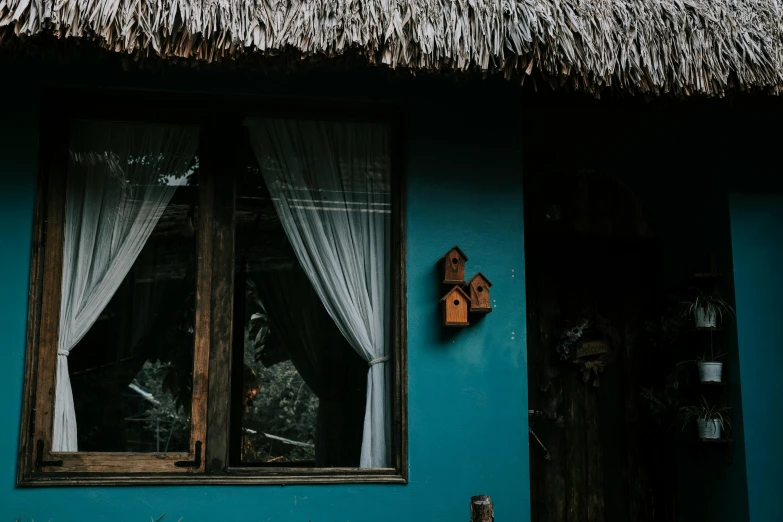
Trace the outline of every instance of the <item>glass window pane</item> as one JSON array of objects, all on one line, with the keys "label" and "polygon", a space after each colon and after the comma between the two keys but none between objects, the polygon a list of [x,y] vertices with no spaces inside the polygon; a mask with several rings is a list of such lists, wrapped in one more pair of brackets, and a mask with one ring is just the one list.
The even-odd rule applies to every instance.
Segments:
[{"label": "glass window pane", "polygon": [[[347,246],[331,240],[330,247],[342,251],[339,270],[352,270],[359,302],[368,303],[367,314],[374,334],[385,343],[388,318],[388,260],[390,200],[388,158],[385,129],[370,128],[369,139],[363,134],[364,125],[308,123],[281,127],[280,134],[268,139],[269,147],[260,152],[248,134],[241,156],[242,172],[237,184],[236,227],[235,320],[244,323],[244,337],[233,348],[242,355],[241,365],[235,366],[235,376],[242,370],[241,386],[234,389],[235,446],[234,463],[240,465],[302,467],[360,467],[367,392],[369,353],[359,351],[344,334],[328,311],[294,249],[284,219],[301,227],[302,234],[353,234],[353,245],[367,261],[368,280],[358,274],[366,269],[356,266],[359,258],[341,250]],[[270,194],[270,183],[285,184],[289,204],[281,216],[278,197]],[[377,402],[380,414],[387,414],[388,385]],[[276,168],[291,176],[264,176],[263,168]],[[300,243],[300,249],[316,256],[313,245]],[[340,219],[323,220],[325,212]],[[378,356],[380,364],[390,358]],[[260,165],[259,154],[267,155]],[[380,373],[389,370],[378,365]],[[288,139],[291,146],[280,145]]]},{"label": "glass window pane", "polygon": [[[68,451],[163,452],[188,451],[189,443],[194,336],[196,257],[196,233],[198,226],[198,130],[191,127],[104,122],[76,122],[72,128],[66,194],[66,217],[54,440],[55,450]],[[68,404],[68,393],[72,391],[72,411]]]},{"label": "glass window pane", "polygon": [[277,321],[290,319],[286,314],[275,314],[274,281],[291,272],[296,263],[263,181],[258,175],[257,164],[246,142],[243,159],[245,170],[237,182],[236,229],[235,318],[241,320],[245,328],[242,342],[241,387],[235,388],[234,401],[237,421],[234,444],[239,446],[235,460],[242,464],[292,466],[315,466],[315,439],[319,399],[305,382],[283,344],[279,329],[272,326],[271,313]]}]

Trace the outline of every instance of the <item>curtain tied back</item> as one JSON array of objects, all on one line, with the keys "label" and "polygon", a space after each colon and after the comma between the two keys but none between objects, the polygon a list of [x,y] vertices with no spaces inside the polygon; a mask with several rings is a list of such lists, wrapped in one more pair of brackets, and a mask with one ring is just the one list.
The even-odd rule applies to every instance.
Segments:
[{"label": "curtain tied back", "polygon": [[391,223],[389,129],[384,124],[291,120],[258,120],[249,125],[252,145],[285,232],[299,262],[330,316],[353,349],[368,363],[367,394],[360,463],[363,468],[389,468],[391,443],[391,408],[388,365],[380,364],[389,360],[390,271]]},{"label": "curtain tied back", "polygon": [[54,416],[53,451],[77,452],[77,434],[76,417],[68,367],[68,355],[96,322],[129,272],[166,208],[178,185],[182,183],[198,146],[198,128],[127,123],[81,121],[72,126],[66,195],[64,251]]}]

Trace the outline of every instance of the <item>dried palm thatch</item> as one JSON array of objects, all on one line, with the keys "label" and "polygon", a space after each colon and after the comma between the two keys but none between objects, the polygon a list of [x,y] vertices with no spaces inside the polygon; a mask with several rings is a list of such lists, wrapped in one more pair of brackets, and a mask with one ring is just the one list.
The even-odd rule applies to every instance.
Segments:
[{"label": "dried palm thatch", "polygon": [[554,86],[597,92],[610,88],[633,93],[722,95],[733,90],[759,90],[778,93],[782,85],[781,30],[783,23],[782,0],[0,0],[0,43],[39,34],[92,39],[109,50],[143,56],[177,57],[209,62],[235,58],[241,55],[290,53],[302,57],[318,55],[335,56],[358,51],[368,62],[415,70],[477,71],[524,77],[534,74]]}]

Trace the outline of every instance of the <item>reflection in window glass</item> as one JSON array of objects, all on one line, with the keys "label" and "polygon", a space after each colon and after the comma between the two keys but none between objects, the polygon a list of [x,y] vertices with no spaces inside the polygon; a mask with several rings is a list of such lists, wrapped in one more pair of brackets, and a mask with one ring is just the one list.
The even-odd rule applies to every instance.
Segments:
[{"label": "reflection in window glass", "polygon": [[198,225],[198,130],[188,127],[102,122],[77,122],[72,129],[67,185],[64,257],[55,410],[54,451],[99,451],[144,452],[188,451],[189,443],[194,336],[196,248],[196,232]]},{"label": "reflection in window glass", "polygon": [[[260,119],[246,121],[252,147],[277,215],[298,263],[291,271],[274,274],[269,283],[257,286],[269,292],[260,297],[278,332],[288,337],[283,342],[303,379],[320,399],[316,440],[316,465],[323,458],[346,455],[352,449],[354,404],[344,392],[344,385],[356,377],[349,365],[336,363],[350,349],[364,362],[366,394],[359,463],[360,468],[387,468],[392,460],[391,363],[394,355],[391,343],[391,214],[389,126],[380,123],[282,119]],[[307,289],[314,293],[332,321],[323,321],[309,312]],[[298,288],[295,280],[302,271],[313,288]],[[286,327],[270,310],[295,316]],[[343,336],[337,340],[325,334],[331,328],[337,328]],[[295,279],[279,290],[275,287],[288,275]]]},{"label": "reflection in window glass", "polygon": [[365,409],[367,365],[345,339],[326,310],[299,264],[287,238],[248,141],[241,160],[245,167],[237,182],[235,255],[236,260],[234,317],[245,325],[241,347],[235,343],[235,350],[242,354],[242,386],[235,388],[235,440],[242,450],[234,454],[235,463],[245,465],[299,467],[359,467]]}]

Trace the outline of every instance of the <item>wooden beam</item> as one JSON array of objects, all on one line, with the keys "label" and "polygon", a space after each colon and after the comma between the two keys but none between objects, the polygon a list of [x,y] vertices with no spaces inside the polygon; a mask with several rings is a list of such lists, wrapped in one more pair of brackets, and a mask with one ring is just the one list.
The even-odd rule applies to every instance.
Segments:
[{"label": "wooden beam", "polygon": [[231,124],[222,118],[216,118],[207,125],[204,131],[200,180],[213,195],[211,214],[208,218],[211,223],[212,246],[211,307],[210,328],[211,348],[209,360],[209,381],[208,422],[205,465],[208,472],[225,472],[229,462],[230,436],[230,415],[232,372],[232,340],[234,265],[234,224],[235,184],[233,159],[235,155],[230,153],[235,142],[231,139],[232,133],[225,131]]},{"label": "wooden beam", "polygon": [[[189,443],[191,458],[195,455],[197,441],[202,443],[201,451],[203,455],[207,447],[208,397],[210,379],[211,325],[212,309],[211,305],[212,285],[212,248],[213,238],[212,223],[213,203],[212,177],[199,172],[198,186],[198,212],[196,286],[194,361],[192,391],[191,432]],[[202,458],[200,467],[187,468],[193,473],[204,472],[206,459]]]}]

